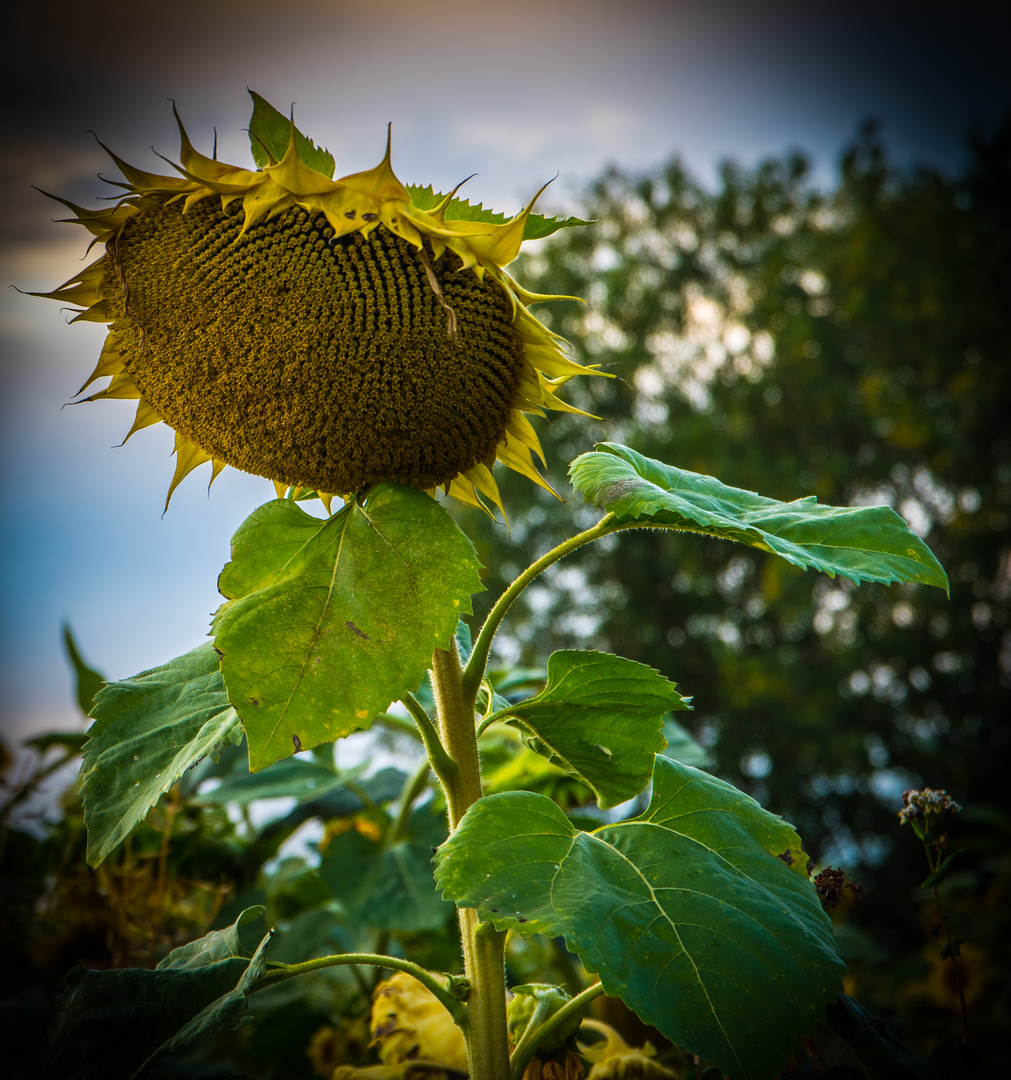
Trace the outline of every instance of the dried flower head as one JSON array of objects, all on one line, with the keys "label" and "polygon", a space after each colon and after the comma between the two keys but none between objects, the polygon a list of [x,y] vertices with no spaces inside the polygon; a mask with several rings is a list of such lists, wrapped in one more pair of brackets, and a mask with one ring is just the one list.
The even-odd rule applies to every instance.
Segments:
[{"label": "dried flower head", "polygon": [[[259,145],[262,168],[231,166],[197,152],[179,120],[181,146],[177,177],[138,170],[108,151],[125,177],[125,193],[108,209],[90,211],[63,201],[106,249],[98,260],[46,297],[80,305],[76,318],[110,324],[100,360],[81,390],[104,375],[112,382],[86,399],[133,398],[139,403],[129,435],[160,420],[175,430],[177,464],[168,495],[191,470],[209,460],[213,479],[227,465],[274,480],[276,486],[345,497],[386,479],[432,491],[439,486],[464,503],[502,505],[490,467],[497,460],[551,491],[535,467],[542,448],[526,414],[572,409],[556,392],[575,375],[594,373],[566,356],[566,343],[529,312],[530,303],[555,298],[528,293],[505,272],[531,227],[533,202],[509,220],[425,187],[405,187],[391,169],[389,137],[383,159],[373,169],[331,180],[332,159],[288,124],[286,150]],[[539,221],[542,235],[566,223]]]},{"label": "dried flower head", "polygon": [[949,796],[945,790],[923,789],[910,789],[903,792],[903,806],[898,812],[899,821],[904,824],[920,819],[925,820],[932,816],[939,816],[946,820],[961,810],[961,805]]}]

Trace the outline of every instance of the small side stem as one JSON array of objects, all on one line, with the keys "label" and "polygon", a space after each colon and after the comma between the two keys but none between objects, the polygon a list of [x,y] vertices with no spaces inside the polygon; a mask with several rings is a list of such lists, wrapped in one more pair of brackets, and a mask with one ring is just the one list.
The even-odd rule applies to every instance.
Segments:
[{"label": "small side stem", "polygon": [[503,618],[511,605],[527,586],[548,567],[579,548],[623,527],[617,524],[613,514],[608,513],[592,527],[558,545],[532,564],[503,592],[490,611],[476,639],[463,676],[463,691],[474,699],[483,678],[492,641]]},{"label": "small side stem", "polygon": [[488,728],[497,722],[508,718],[514,715],[514,708],[507,708],[495,711],[482,719],[477,728],[477,735],[479,739]]},{"label": "small side stem", "polygon": [[401,700],[410,713],[416,724],[432,768],[448,793],[448,789],[455,784],[459,769],[456,762],[450,757],[440,739],[438,730],[422,705],[412,693],[407,693]]}]

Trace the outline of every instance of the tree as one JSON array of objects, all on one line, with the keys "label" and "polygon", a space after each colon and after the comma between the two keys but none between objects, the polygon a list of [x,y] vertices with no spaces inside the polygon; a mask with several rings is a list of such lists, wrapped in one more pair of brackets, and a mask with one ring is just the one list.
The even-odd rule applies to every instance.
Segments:
[{"label": "tree", "polygon": [[[557,236],[523,267],[536,286],[591,298],[589,311],[572,304],[552,324],[573,340],[579,357],[603,364],[620,378],[581,390],[580,406],[615,423],[599,425],[600,438],[624,440],[646,454],[786,499],[804,493],[840,505],[885,502],[898,508],[952,572],[952,599],[926,589],[851,588],[847,581],[806,578],[787,565],[719,544],[638,532],[610,551],[597,547],[559,567],[556,583],[579,615],[561,616],[561,602],[535,593],[514,633],[510,659],[529,660],[534,649],[586,640],[624,653],[696,688],[692,729],[713,754],[715,769],[797,824],[820,861],[841,863],[871,891],[851,916],[892,959],[921,947],[922,931],[906,905],[907,890],[922,874],[917,851],[899,846],[894,816],[903,790],[923,780],[981,805],[971,830],[978,856],[965,894],[977,905],[994,880],[990,854],[1006,843],[1006,820],[992,815],[1003,799],[1011,661],[1009,641],[1011,464],[1009,359],[1004,310],[1009,292],[1011,127],[971,140],[972,160],[962,177],[889,166],[884,145],[870,125],[843,155],[837,189],[819,192],[802,157],[766,162],[749,171],[727,163],[715,194],[698,187],[676,161],[641,177],[612,170],[588,190],[580,214],[600,220],[596,228]],[[543,495],[535,508],[512,515],[511,534],[484,528],[481,547],[493,596],[522,552],[534,552],[554,537],[560,517]],[[549,454],[563,461],[582,448],[586,429],[569,419],[551,426]],[[991,1031],[1007,1020],[1007,996],[999,991],[990,1000]],[[1007,966],[1001,950],[990,949],[991,986]],[[569,512],[578,522],[584,512],[570,496]],[[893,980],[915,976],[915,962]],[[894,1007],[891,983],[881,1004]]]}]

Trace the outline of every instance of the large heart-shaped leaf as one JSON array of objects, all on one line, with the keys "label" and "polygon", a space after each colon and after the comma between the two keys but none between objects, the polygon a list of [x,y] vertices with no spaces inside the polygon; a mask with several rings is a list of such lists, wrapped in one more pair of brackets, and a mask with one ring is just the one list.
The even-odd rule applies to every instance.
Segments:
[{"label": "large heart-shaped leaf", "polygon": [[226,696],[217,653],[209,642],[170,662],[121,682],[108,683],[97,695],[92,713],[94,719],[84,751],[81,790],[88,836],[87,861],[93,868],[99,865],[182,774],[209,754],[217,755],[229,741],[236,743],[242,739],[239,721]]},{"label": "large heart-shaped leaf", "polygon": [[662,734],[665,713],[690,708],[688,701],[677,692],[675,685],[648,666],[606,653],[570,650],[554,652],[547,662],[547,682],[542,692],[508,708],[531,737],[531,746],[591,787],[601,808],[614,806],[641,793],[651,778],[655,754],[667,746]]},{"label": "large heart-shaped leaf", "polygon": [[447,648],[461,614],[470,612],[470,595],[481,589],[475,548],[435,500],[413,488],[387,483],[377,485],[364,504],[354,500],[326,521],[309,515],[292,501],[276,500],[259,507],[233,536],[232,560],[222,571],[218,588],[229,600],[216,614],[213,627],[228,695],[241,718],[248,740],[250,769],[255,772],[280,758],[368,727],[375,715],[420,684],[435,648]]},{"label": "large heart-shaped leaf", "polygon": [[777,554],[795,565],[844,576],[858,582],[918,582],[948,589],[947,576],[926,544],[912,532],[901,517],[888,506],[836,507],[819,504],[813,496],[787,503],[728,486],[711,477],[684,470],[647,458],[624,446],[602,442],[595,451],[581,455],[569,466],[572,483],[592,505],[610,512],[623,524],[675,528],[733,540]]},{"label": "large heart-shaped leaf", "polygon": [[437,855],[437,882],[447,897],[472,908],[498,928],[563,937],[589,971],[598,972],[606,993],[619,998],[675,1042],[715,1063],[734,1080],[776,1076],[803,1036],[813,1031],[825,1005],[838,993],[841,963],[834,954],[832,928],[806,875],[806,858],[795,830],[735,788],[704,773],[661,757],[656,762],[652,803],[642,817],[587,832],[577,831],[553,801],[528,791],[491,795],[475,803]]}]

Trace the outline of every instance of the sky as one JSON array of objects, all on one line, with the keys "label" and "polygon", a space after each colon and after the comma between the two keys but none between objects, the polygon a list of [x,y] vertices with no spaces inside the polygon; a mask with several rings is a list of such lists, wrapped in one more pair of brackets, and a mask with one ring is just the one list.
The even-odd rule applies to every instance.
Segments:
[{"label": "sky", "polygon": [[[1011,27],[1006,5],[896,0],[829,5],[789,2],[615,0],[306,0],[290,5],[258,0],[177,0],[169,6],[107,0],[92,11],[68,0],[20,5],[7,29],[0,181],[0,281],[22,290],[50,290],[79,270],[88,239],[81,228],[51,222],[65,213],[32,185],[90,207],[111,190],[96,177],[117,175],[95,137],[140,168],[169,172],[150,150],[174,157],[179,145],[169,100],[174,100],[197,147],[209,153],[216,130],[219,158],[247,165],[248,86],[294,116],[301,129],[335,153],[338,176],[372,166],[382,157],[387,123],[393,123],[393,165],[401,179],[447,190],[473,172],[468,197],[513,213],[550,177],[559,176],[540,205],[552,212],[573,212],[578,189],[610,163],[643,170],[678,154],[701,181],[712,184],[725,157],[747,164],[797,148],[812,156],[820,182],[830,184],[840,150],[865,118],[878,118],[893,159],[957,171],[965,159],[965,135],[973,125],[991,127],[1011,106],[1005,49]],[[0,547],[0,729],[9,745],[36,731],[80,728],[60,647],[60,624],[69,621],[87,659],[110,678],[125,678],[199,645],[220,599],[214,586],[236,526],[274,491],[267,482],[227,469],[207,498],[205,468],[187,479],[161,516],[172,467],[170,432],[159,424],[114,451],[133,419],[131,403],[106,402],[65,407],[95,363],[106,330],[95,324],[68,325],[57,305],[6,289],[0,297],[0,485]]]}]

